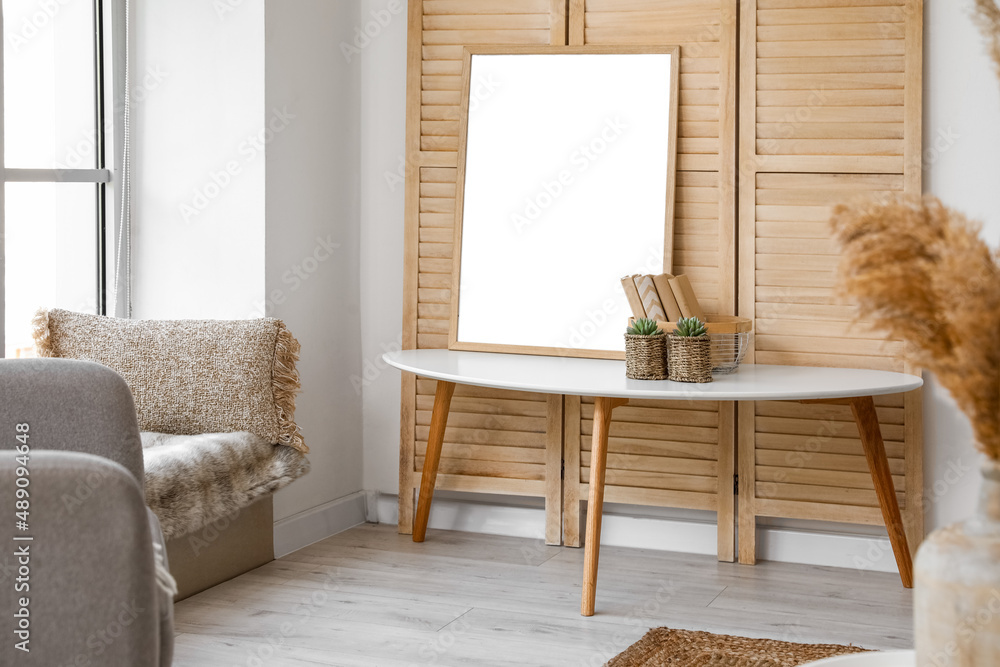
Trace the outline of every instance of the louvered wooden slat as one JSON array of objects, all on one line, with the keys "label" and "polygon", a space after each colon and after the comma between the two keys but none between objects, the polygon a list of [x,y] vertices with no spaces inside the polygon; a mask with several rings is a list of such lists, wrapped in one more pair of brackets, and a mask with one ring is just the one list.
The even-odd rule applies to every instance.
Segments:
[{"label": "louvered wooden slat", "polygon": [[[811,445],[799,435],[756,433],[756,443],[758,448],[798,452],[807,451]],[[842,454],[856,457],[863,445],[858,437],[830,437],[824,441],[825,452],[832,454]],[[885,445],[888,457],[904,459],[905,447],[903,442],[886,440]]]},{"label": "louvered wooden slat", "polygon": [[757,6],[760,11],[771,9],[813,10],[849,8],[853,12],[855,8],[876,7],[898,7],[903,8],[908,0],[758,0]]},{"label": "louvered wooden slat", "polygon": [[[446,441],[442,449],[442,459],[465,459],[483,461],[514,462],[532,464],[544,464],[545,453],[543,447],[532,448],[526,447],[495,446],[464,443],[454,443]],[[426,452],[427,441],[418,439],[416,445],[416,452],[418,456],[424,456]]]},{"label": "louvered wooden slat", "polygon": [[[914,372],[901,358],[903,347],[858,319],[855,307],[838,299],[834,286],[839,250],[830,237],[829,220],[834,205],[861,197],[880,199],[902,192],[920,192],[922,5],[920,0],[752,0],[742,13],[741,126],[752,130],[741,135],[740,288],[741,314],[755,319],[756,338],[747,360],[763,363],[868,368]],[[881,524],[877,501],[857,428],[848,407],[762,402],[740,405],[740,561],[755,561],[755,518],[762,515]],[[876,404],[890,466],[912,549],[922,540],[922,453],[920,391],[901,396],[877,397]]]},{"label": "louvered wooden slat", "polygon": [[[687,274],[703,307],[709,312],[731,314],[734,308],[734,250],[735,120],[732,102],[735,89],[735,3],[697,0],[585,0],[577,35],[582,44],[677,44],[681,46],[677,175],[675,201],[673,274]],[[719,514],[719,559],[732,560],[732,405],[704,404],[696,411],[692,406],[652,402],[639,408],[636,402],[616,409],[610,430],[606,501],[718,510]],[[586,496],[593,409],[592,399],[567,397],[565,508],[565,543],[579,545],[579,500]],[[677,460],[694,460],[701,467],[677,466]]]},{"label": "louvered wooden slat", "polygon": [[[776,469],[782,469],[803,470],[805,462],[809,464],[808,470],[814,470],[852,472],[868,475],[868,469],[865,461],[857,456],[831,453],[810,453],[807,458],[804,452],[795,451],[758,449],[756,457],[759,472],[762,467],[768,467]],[[900,458],[891,458],[889,461],[890,469],[894,475],[905,475],[905,462]],[[864,488],[868,488],[872,485],[870,475],[866,481]]]},{"label": "louvered wooden slat", "polygon": [[550,10],[550,4],[548,0],[423,0],[423,15],[428,17],[436,15],[458,15],[481,14],[493,15],[516,14],[539,14],[547,16]]},{"label": "louvered wooden slat", "polygon": [[[463,44],[550,43],[555,37],[575,43],[676,44],[682,45],[674,272],[688,274],[701,302],[714,312],[733,312],[735,276],[734,197],[737,161],[743,181],[740,237],[742,302],[756,320],[758,362],[898,367],[898,344],[883,345],[879,333],[854,320],[854,308],[834,301],[832,289],[836,255],[826,228],[830,207],[852,192],[884,193],[919,189],[919,85],[919,3],[914,0],[758,0],[752,3],[752,40],[744,34],[744,100],[744,150],[735,158],[735,2],[699,0],[572,0],[568,18],[551,0],[415,0],[411,4],[408,97],[406,346],[445,347],[449,309],[458,113]],[[546,450],[545,465],[552,470],[552,433],[564,428],[566,541],[579,544],[579,500],[585,495],[592,402],[569,397],[556,409],[553,399],[520,393],[460,388],[455,400],[456,420],[446,435],[445,457],[451,470],[439,476],[439,487],[554,497],[551,475],[537,480],[538,451]],[[724,526],[728,510],[719,502],[731,477],[732,458],[726,458],[726,433],[732,433],[732,408],[710,404],[667,406],[653,401],[617,409],[609,445],[608,500],[718,510]],[[874,504],[842,502],[843,490],[861,491],[860,444],[849,420],[829,407],[763,403],[759,414],[741,407],[741,426],[751,425],[751,446],[760,446],[766,476],[779,474],[782,461],[810,446],[807,425],[827,420],[845,430],[826,437],[808,466],[792,467],[796,483],[783,482],[780,495],[750,503],[750,513],[879,523]],[[878,400],[892,472],[903,477],[903,499],[919,499],[919,456],[904,456],[919,440],[919,403],[912,397],[885,397]],[[403,379],[404,455],[415,464],[401,475],[401,489],[419,482],[417,450],[425,439],[434,382]],[[666,489],[655,473],[672,465],[680,466]],[[911,529],[920,523],[915,511],[906,511]],[[724,530],[720,529],[720,557],[726,553]],[[551,417],[565,413],[557,429]],[[823,485],[840,479],[849,486]],[[530,450],[530,461],[516,459]]]},{"label": "louvered wooden slat", "polygon": [[[643,487],[635,487],[613,484],[608,480],[605,493],[605,502],[666,507],[677,507],[713,511],[717,511],[719,502],[717,490],[706,492],[693,492]],[[585,498],[589,491],[589,484],[580,484],[579,491]]]},{"label": "louvered wooden slat", "polygon": [[[685,458],[677,458],[654,456],[610,453],[608,457],[608,465],[614,469],[632,471],[669,473],[673,475],[693,475],[714,478],[718,469],[714,461]],[[591,454],[588,450],[581,453],[581,461],[583,466],[590,467]]]},{"label": "louvered wooden slat", "polygon": [[[755,485],[755,491],[761,499],[817,503],[844,506],[842,507],[857,506],[877,508],[878,502],[875,492],[866,490],[841,487],[768,482],[758,481]],[[901,510],[906,508],[906,498],[902,492],[897,492],[897,500]]]},{"label": "louvered wooden slat", "polygon": [[[907,140],[901,107],[905,103],[907,27],[904,7],[887,5],[874,6],[801,3],[790,2],[774,8],[759,3],[754,15],[754,88],[748,91],[759,114],[754,125],[757,141],[753,147],[762,171],[840,171],[903,174]],[[866,106],[865,115],[844,113],[844,109]]]},{"label": "louvered wooden slat", "polygon": [[[411,0],[409,6],[409,33],[407,103],[406,284],[404,288],[404,348],[446,348],[450,319],[458,139],[459,135],[463,48],[468,45],[565,44],[565,4],[549,0]],[[559,543],[560,511],[559,475],[562,440],[562,398],[458,386],[454,396],[436,486],[443,489],[545,496],[547,509],[546,540]],[[436,382],[403,376],[400,488],[400,532],[411,532],[412,492],[419,484]]]}]

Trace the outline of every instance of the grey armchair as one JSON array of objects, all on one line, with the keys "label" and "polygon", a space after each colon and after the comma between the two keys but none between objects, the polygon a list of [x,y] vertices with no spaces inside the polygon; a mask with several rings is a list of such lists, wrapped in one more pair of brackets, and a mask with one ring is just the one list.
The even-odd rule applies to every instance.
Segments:
[{"label": "grey armchair", "polygon": [[0,665],[169,667],[173,653],[172,581],[166,569],[166,557],[158,522],[144,504],[142,449],[132,397],[124,380],[110,369],[96,363],[56,359],[0,360],[0,550],[0,625]]}]

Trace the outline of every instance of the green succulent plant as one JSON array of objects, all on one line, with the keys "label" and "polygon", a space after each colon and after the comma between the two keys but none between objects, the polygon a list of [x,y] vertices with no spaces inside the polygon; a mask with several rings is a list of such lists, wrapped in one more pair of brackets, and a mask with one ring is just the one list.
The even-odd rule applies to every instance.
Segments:
[{"label": "green succulent plant", "polygon": [[632,326],[628,327],[627,334],[634,335],[648,336],[651,335],[661,335],[665,332],[661,330],[653,319],[643,318],[635,320]]},{"label": "green succulent plant", "polygon": [[679,318],[677,328],[673,331],[674,335],[686,337],[697,337],[707,334],[706,324],[696,317]]}]

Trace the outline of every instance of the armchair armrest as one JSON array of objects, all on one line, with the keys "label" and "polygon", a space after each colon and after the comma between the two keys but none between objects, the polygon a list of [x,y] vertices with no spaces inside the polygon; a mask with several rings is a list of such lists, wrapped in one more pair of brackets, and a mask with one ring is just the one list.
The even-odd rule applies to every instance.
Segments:
[{"label": "armchair armrest", "polygon": [[[138,482],[125,467],[97,456],[74,452],[30,450],[28,462],[17,460],[15,451],[0,451],[0,507],[9,508],[0,524],[0,537],[7,546],[0,557],[0,613],[7,641],[0,643],[0,664],[33,665],[129,665],[135,667],[167,667],[172,660],[172,596],[159,584],[154,539],[159,525],[151,521]],[[24,525],[16,525],[17,489],[26,490]]]}]

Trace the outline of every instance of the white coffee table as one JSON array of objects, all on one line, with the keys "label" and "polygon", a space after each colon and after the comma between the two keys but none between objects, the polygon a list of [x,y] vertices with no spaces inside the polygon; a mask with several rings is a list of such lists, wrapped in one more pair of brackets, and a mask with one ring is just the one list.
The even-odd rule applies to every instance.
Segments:
[{"label": "white coffee table", "polygon": [[456,384],[547,393],[596,397],[595,404],[581,612],[586,617],[594,613],[609,429],[613,408],[627,404],[630,398],[642,399],[718,401],[775,400],[844,404],[852,408],[904,587],[912,587],[912,563],[872,396],[907,392],[922,387],[922,378],[907,374],[871,370],[743,364],[735,374],[715,376],[712,383],[699,384],[626,379],[623,361],[440,350],[406,350],[383,355],[383,359],[394,368],[438,381],[413,529],[413,541],[424,541],[451,400]]}]

